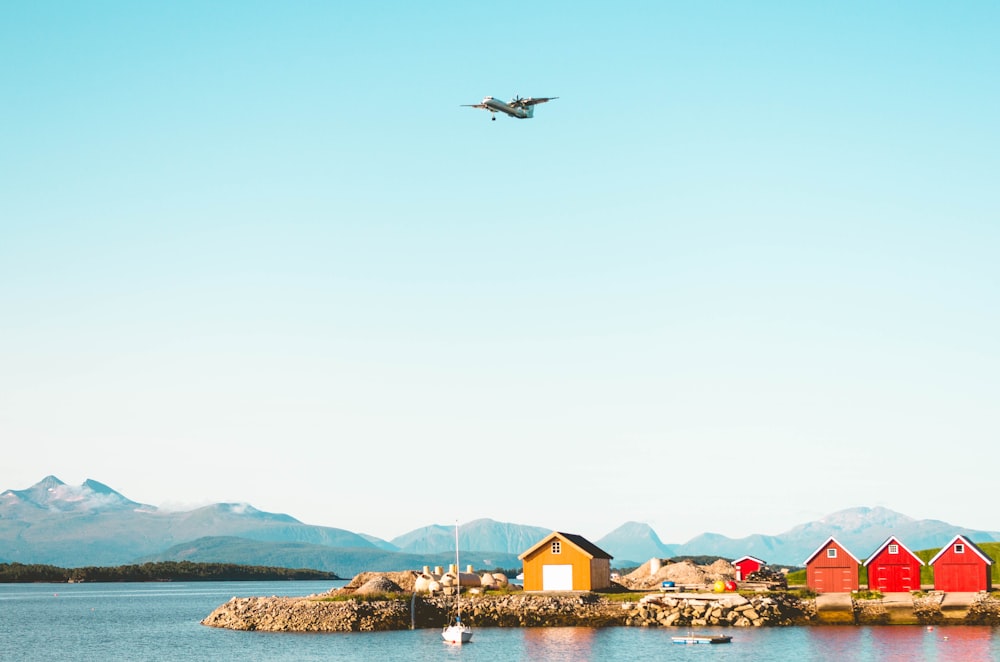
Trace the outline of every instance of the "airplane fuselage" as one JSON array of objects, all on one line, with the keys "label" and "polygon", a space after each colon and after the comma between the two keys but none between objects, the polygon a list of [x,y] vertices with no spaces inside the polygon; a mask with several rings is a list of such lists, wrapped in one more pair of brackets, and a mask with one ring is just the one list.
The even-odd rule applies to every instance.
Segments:
[{"label": "airplane fuselage", "polygon": [[526,119],[533,115],[533,106],[521,107],[513,107],[504,102],[492,97],[485,97],[482,103],[491,113],[500,112],[519,119]]}]

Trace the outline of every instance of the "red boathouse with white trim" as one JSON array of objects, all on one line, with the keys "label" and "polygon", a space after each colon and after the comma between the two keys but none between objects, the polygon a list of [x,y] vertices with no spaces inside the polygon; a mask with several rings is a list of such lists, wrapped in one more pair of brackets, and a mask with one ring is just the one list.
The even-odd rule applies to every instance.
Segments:
[{"label": "red boathouse with white trim", "polygon": [[751,556],[744,556],[732,562],[735,572],[735,581],[745,581],[749,575],[760,570],[765,565],[765,561],[756,558]]},{"label": "red boathouse with white trim", "polygon": [[856,591],[859,587],[859,575],[860,561],[841,544],[835,538],[831,537],[816,550],[805,562],[807,573],[807,586],[818,593],[838,593]]},{"label": "red boathouse with white trim", "polygon": [[974,543],[962,535],[957,535],[930,560],[929,564],[933,569],[935,590],[950,592],[967,592],[988,591],[992,589],[991,568],[994,560]]},{"label": "red boathouse with white trim", "polygon": [[882,545],[871,554],[864,564],[868,572],[868,590],[877,590],[883,592],[904,592],[920,590],[920,569],[924,564],[922,560],[914,554],[894,536],[890,536]]}]

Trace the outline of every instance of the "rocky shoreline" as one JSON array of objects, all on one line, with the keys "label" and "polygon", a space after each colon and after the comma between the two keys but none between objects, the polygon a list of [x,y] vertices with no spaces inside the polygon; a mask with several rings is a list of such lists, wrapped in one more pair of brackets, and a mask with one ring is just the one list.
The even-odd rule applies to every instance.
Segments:
[{"label": "rocky shoreline", "polygon": [[[818,617],[815,601],[780,593],[747,597],[737,594],[676,596],[650,594],[637,601],[617,601],[595,593],[551,595],[513,593],[463,597],[463,620],[475,627],[546,627],[569,626],[606,627],[696,627],[700,626],[761,627],[827,624],[831,622]],[[452,599],[445,596],[401,595],[368,599],[354,598],[334,601],[322,595],[303,598],[269,597],[233,598],[217,608],[202,621],[203,625],[235,630],[285,632],[358,632],[440,627],[448,621]],[[876,600],[852,600],[852,617],[842,622],[847,625],[917,624],[924,625],[958,624],[1000,625],[1000,600],[984,594],[975,599],[962,618],[948,618],[934,597],[914,599],[913,617],[902,620],[892,619],[882,603]]]},{"label": "rocky shoreline", "polygon": [[[626,596],[603,593],[526,593],[513,586],[504,590],[462,594],[462,620],[474,627],[547,627],[570,626],[603,627],[765,627],[807,625],[959,624],[974,625],[1000,625],[1000,600],[990,594],[969,595],[960,609],[940,593],[896,594],[871,600],[841,593],[833,605],[827,597],[809,598],[788,590],[743,593],[635,591]],[[455,598],[418,591],[420,573],[402,573],[362,573],[344,588],[308,597],[267,597],[233,598],[204,618],[202,625],[235,630],[285,632],[361,632],[440,627],[449,621]]]},{"label": "rocky shoreline", "polygon": [[[796,624],[808,621],[807,612],[796,599],[770,596],[748,599],[735,595],[721,600],[651,597],[635,602],[618,602],[593,593],[550,595],[517,593],[519,594],[476,596],[463,600],[463,621],[475,627],[640,626],[669,626],[730,625],[736,627],[753,627]],[[334,601],[318,596],[307,598],[257,597],[232,599],[215,610],[202,621],[202,625],[246,631],[305,632],[358,632],[440,627],[448,621],[453,601],[448,597],[412,595],[374,600],[353,599]]]},{"label": "rocky shoreline", "polygon": [[[462,620],[475,627],[635,626],[640,627],[718,625],[740,627],[778,626],[808,623],[815,610],[810,604],[789,594],[771,594],[746,597],[736,594],[699,594],[670,596],[651,592],[638,599],[622,600],[606,594],[590,593],[541,594],[514,591],[464,596],[462,602]],[[440,627],[448,621],[455,599],[446,595],[433,595],[399,590],[397,582],[377,576],[357,579],[353,584],[362,586],[302,598],[272,597],[233,598],[217,608],[202,621],[202,625],[245,631],[315,632],[358,632]],[[395,586],[397,591],[369,593],[363,589],[372,585]]]}]

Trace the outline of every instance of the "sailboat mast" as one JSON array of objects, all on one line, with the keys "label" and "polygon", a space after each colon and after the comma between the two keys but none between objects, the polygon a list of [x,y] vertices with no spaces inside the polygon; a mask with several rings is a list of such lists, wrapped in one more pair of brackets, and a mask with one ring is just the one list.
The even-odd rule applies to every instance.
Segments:
[{"label": "sailboat mast", "polygon": [[461,611],[460,594],[461,590],[460,585],[461,584],[460,577],[459,546],[459,541],[458,520],[456,520],[455,530],[456,548],[456,602],[458,619],[460,622]]}]

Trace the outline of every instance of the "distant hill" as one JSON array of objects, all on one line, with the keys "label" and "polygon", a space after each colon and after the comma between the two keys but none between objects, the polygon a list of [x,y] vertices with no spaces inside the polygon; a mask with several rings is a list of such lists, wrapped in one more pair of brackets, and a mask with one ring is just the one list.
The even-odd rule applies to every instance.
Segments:
[{"label": "distant hill", "polygon": [[390,551],[397,552],[401,550],[396,545],[377,537],[359,532],[359,535],[376,547],[385,551]]},{"label": "distant hill", "polygon": [[[454,563],[454,552],[419,554],[411,554],[375,549],[334,548],[306,543],[261,542],[234,537],[206,537],[166,549],[160,553],[137,559],[136,563],[171,561],[213,562],[220,563],[235,558],[244,564],[288,568],[308,568],[333,572],[346,578],[373,569],[384,571],[419,570],[424,566],[440,566],[444,568]],[[461,560],[463,568],[471,564],[478,572],[495,568],[517,568],[521,565],[516,555],[491,552],[487,554],[467,552]]]},{"label": "distant hill", "polygon": [[145,510],[149,512],[156,511],[155,507],[137,503],[126,498],[106,485],[89,479],[79,486],[69,486],[51,474],[26,490],[7,490],[0,494],[0,516],[8,519],[31,521],[53,514],[85,514],[100,512]]},{"label": "distant hill", "polygon": [[[79,486],[70,486],[50,475],[28,489],[0,492],[0,562],[36,563],[67,567],[124,565],[141,560],[182,560],[321,569],[348,576],[356,569],[418,569],[424,565],[447,565],[454,554],[454,526],[435,524],[415,529],[390,541],[337,528],[307,525],[289,515],[264,512],[242,503],[219,503],[185,512],[170,512],[130,500],[105,484],[89,479]],[[750,554],[773,564],[799,565],[831,535],[862,559],[892,534],[912,549],[938,548],[960,532],[976,542],[1000,541],[1000,533],[971,530],[936,520],[918,520],[884,508],[859,507],[843,510],[773,536],[757,534],[737,539],[707,532],[681,544],[664,544],[649,525],[629,521],[593,542],[613,556],[615,567],[633,566],[653,558],[708,555],[731,558]],[[458,526],[463,565],[471,562],[477,569],[521,566],[516,557],[553,530],[549,528],[479,519]]]},{"label": "distant hill", "polygon": [[429,525],[414,530],[392,539],[388,542],[401,551],[411,553],[425,553],[437,551],[454,547],[454,532],[452,528],[440,525]]},{"label": "distant hill", "polygon": [[[797,561],[792,560],[798,557],[796,548],[787,549],[781,537],[756,534],[735,540],[716,533],[703,533],[683,544],[675,546],[676,554],[681,555],[697,555],[708,554],[733,559],[748,555],[777,564],[798,565]],[[825,538],[816,541],[814,548],[822,543]]]},{"label": "distant hill", "polygon": [[[517,555],[528,549],[552,530],[538,527],[499,522],[491,519],[479,519],[459,525],[459,548],[467,550],[490,550]],[[455,551],[455,526],[431,525],[416,529],[393,539],[391,543],[401,551],[409,553],[430,553]]]},{"label": "distant hill", "polygon": [[[86,566],[113,566],[140,562],[183,560],[325,570],[348,576],[365,569],[402,570],[454,563],[454,529],[450,527],[427,527],[412,533],[410,549],[404,551],[389,541],[336,528],[307,525],[288,515],[264,512],[244,503],[219,503],[184,512],[162,511],[153,506],[134,502],[100,482],[88,480],[79,486],[70,486],[51,475],[26,490],[8,490],[0,494],[0,562],[44,564],[70,568]],[[518,568],[519,545],[540,529],[482,519],[461,526],[462,562],[478,569]],[[420,540],[425,530],[429,540]]]},{"label": "distant hill", "polygon": [[68,486],[52,475],[26,490],[8,490],[0,494],[0,560],[47,564],[65,567],[127,564],[140,557],[157,553],[173,545],[207,536],[233,536],[265,542],[293,542],[338,547],[377,549],[369,540],[347,530],[307,525],[288,515],[262,512],[246,504],[221,503],[185,512],[169,512],[132,501],[104,485],[90,480],[79,486]]},{"label": "distant hill", "polygon": [[669,558],[677,554],[675,546],[664,544],[652,528],[647,524],[636,522],[627,522],[595,542],[596,545],[614,557],[613,563],[617,567],[636,566],[652,558]]}]

